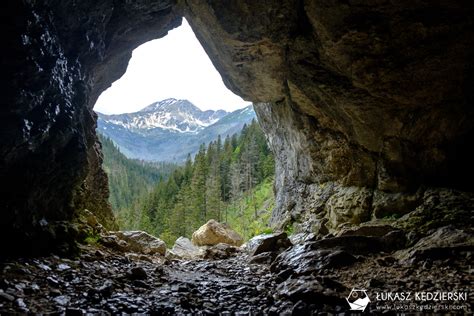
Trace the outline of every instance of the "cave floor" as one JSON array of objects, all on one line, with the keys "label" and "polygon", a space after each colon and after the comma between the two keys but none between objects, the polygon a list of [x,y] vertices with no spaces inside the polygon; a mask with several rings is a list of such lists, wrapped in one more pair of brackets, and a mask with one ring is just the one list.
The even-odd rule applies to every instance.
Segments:
[{"label": "cave floor", "polygon": [[[2,278],[0,285],[0,313],[15,313],[19,312],[80,314],[87,313],[111,313],[202,314],[234,314],[239,311],[241,315],[264,313],[269,314],[271,306],[275,306],[272,294],[275,283],[266,265],[250,265],[239,256],[222,260],[205,260],[187,261],[169,260],[156,256],[117,253],[107,248],[83,247],[81,256],[72,260],[55,256],[32,259],[18,259],[1,264]],[[283,303],[277,305],[283,307]]]},{"label": "cave floor", "polygon": [[[345,298],[355,285],[381,291],[402,292],[407,290],[426,291],[468,289],[474,283],[469,258],[428,261],[407,267],[386,262],[387,257],[377,256],[362,259],[351,266],[335,269],[325,269],[314,275],[283,280],[280,275],[271,273],[268,266],[263,264],[249,264],[247,254],[241,253],[226,259],[185,261],[171,260],[158,256],[119,253],[100,246],[83,246],[80,256],[70,259],[53,256],[37,258],[8,260],[1,263],[0,298],[0,314],[30,313],[78,315],[89,313],[97,314],[144,313],[163,315],[186,314],[211,315],[215,314],[226,315],[304,315],[334,313],[343,313],[349,310]],[[461,312],[472,310],[469,300]],[[370,312],[377,312],[373,304]]]}]

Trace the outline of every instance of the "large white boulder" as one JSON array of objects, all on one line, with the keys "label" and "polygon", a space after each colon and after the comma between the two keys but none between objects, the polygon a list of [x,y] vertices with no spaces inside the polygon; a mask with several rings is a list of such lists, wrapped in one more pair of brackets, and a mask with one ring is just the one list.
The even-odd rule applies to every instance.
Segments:
[{"label": "large white boulder", "polygon": [[202,226],[196,231],[192,234],[192,241],[194,245],[201,246],[209,246],[216,245],[220,243],[223,243],[235,246],[239,246],[243,244],[243,239],[238,233],[231,229],[228,225],[220,223],[212,219]]}]

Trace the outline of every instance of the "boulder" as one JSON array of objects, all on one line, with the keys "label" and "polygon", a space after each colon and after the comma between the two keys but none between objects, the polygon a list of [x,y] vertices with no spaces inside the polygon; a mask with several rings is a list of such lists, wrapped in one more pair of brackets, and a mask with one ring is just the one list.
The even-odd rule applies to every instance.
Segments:
[{"label": "boulder", "polygon": [[196,231],[192,234],[192,241],[194,245],[201,246],[209,246],[216,245],[220,243],[223,243],[235,246],[239,246],[243,244],[243,239],[240,235],[225,224],[220,223],[212,219],[202,226]]},{"label": "boulder", "polygon": [[100,243],[109,248],[120,251],[124,251],[128,248],[128,243],[121,239],[119,239],[119,237],[115,235],[107,234],[109,235],[102,235],[100,239]]},{"label": "boulder", "polygon": [[117,238],[126,242],[126,244],[123,244],[123,251],[129,252],[133,252],[153,255],[154,254],[165,255],[166,251],[166,246],[165,242],[160,239],[149,234],[143,231],[115,231],[109,233],[113,236],[116,236]]},{"label": "boulder", "polygon": [[196,246],[192,243],[190,239],[181,236],[176,240],[174,245],[170,252],[172,256],[183,259],[189,260],[202,258],[204,254],[202,249]]},{"label": "boulder", "polygon": [[421,239],[413,246],[408,249],[399,251],[394,255],[398,259],[409,264],[427,259],[435,260],[449,258],[455,258],[459,252],[468,251],[474,251],[474,241],[472,229],[463,230],[457,229],[451,226],[446,226],[436,230],[431,234]]},{"label": "boulder", "polygon": [[295,275],[304,275],[316,273],[323,269],[336,268],[351,265],[356,262],[356,258],[346,251],[335,249],[319,249],[314,245],[317,244],[313,242],[311,243],[301,244],[297,245],[281,253],[274,261],[270,268],[272,272],[278,272],[290,269]]},{"label": "boulder", "polygon": [[402,230],[393,230],[381,237],[371,236],[344,236],[327,238],[319,240],[310,240],[297,244],[278,255],[272,264],[270,268],[272,272],[278,272],[290,270],[291,274],[302,275],[317,273],[321,270],[349,266],[357,261],[356,256],[391,251],[403,248],[407,238]]},{"label": "boulder", "polygon": [[292,246],[292,244],[288,238],[286,232],[279,232],[281,233],[265,234],[256,236],[249,240],[246,247],[247,251],[253,256],[266,252],[275,251],[280,252]]},{"label": "boulder", "polygon": [[305,302],[309,304],[317,304],[317,306],[321,308],[325,304],[340,306],[345,308],[346,304],[347,304],[342,297],[342,293],[346,291],[345,287],[341,284],[331,279],[323,278],[316,278],[309,276],[295,279],[290,279],[278,285],[277,290],[278,296],[288,299],[294,302]]},{"label": "boulder", "polygon": [[203,257],[206,259],[217,260],[222,259],[226,259],[238,253],[239,249],[238,248],[228,244],[224,243],[219,243],[219,244],[211,246],[203,247],[204,249],[204,253]]}]

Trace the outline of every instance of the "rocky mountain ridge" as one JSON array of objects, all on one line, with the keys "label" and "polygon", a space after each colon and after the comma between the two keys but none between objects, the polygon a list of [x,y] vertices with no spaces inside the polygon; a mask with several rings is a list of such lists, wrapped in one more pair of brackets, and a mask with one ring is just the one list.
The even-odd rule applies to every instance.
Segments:
[{"label": "rocky mountain ridge", "polygon": [[140,133],[144,130],[149,130],[155,128],[160,128],[183,133],[197,133],[204,128],[217,122],[229,113],[223,110],[219,110],[215,111],[211,110],[203,111],[187,100],[178,100],[173,98],[169,98],[151,104],[139,111],[131,113],[107,115],[97,112],[99,119],[99,123],[104,122],[121,126],[128,130]]},{"label": "rocky mountain ridge", "polygon": [[153,161],[183,162],[189,154],[194,155],[199,150],[199,145],[217,139],[218,135],[222,137],[239,132],[242,127],[256,117],[251,105],[229,113],[223,110],[212,110],[202,111],[187,100],[167,99],[151,104],[138,112],[113,115],[98,113],[98,132],[113,140],[114,142],[127,157]]}]

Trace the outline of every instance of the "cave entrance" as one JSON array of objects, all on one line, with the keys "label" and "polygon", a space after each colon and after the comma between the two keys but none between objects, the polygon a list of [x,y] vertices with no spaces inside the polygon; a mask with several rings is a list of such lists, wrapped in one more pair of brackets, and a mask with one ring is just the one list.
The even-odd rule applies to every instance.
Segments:
[{"label": "cave entrance", "polygon": [[97,132],[102,145],[104,160],[103,166],[109,178],[110,202],[122,230],[144,230],[163,239],[170,245],[180,236],[190,237],[197,228],[212,219],[232,225],[246,238],[268,230],[267,224],[273,201],[273,189],[274,159],[256,119],[252,105],[238,97],[225,87],[219,74],[196,38],[187,21],[183,18],[183,25],[169,32],[166,37],[148,42],[135,49],[125,74],[100,96],[94,108],[98,116]]}]

